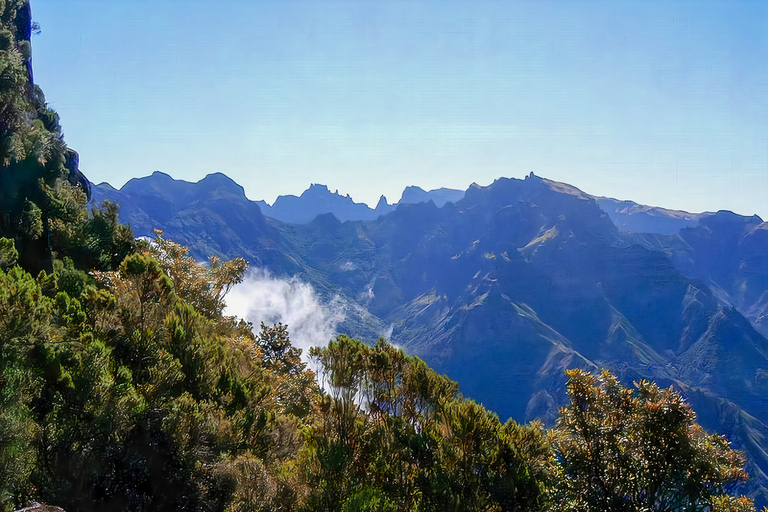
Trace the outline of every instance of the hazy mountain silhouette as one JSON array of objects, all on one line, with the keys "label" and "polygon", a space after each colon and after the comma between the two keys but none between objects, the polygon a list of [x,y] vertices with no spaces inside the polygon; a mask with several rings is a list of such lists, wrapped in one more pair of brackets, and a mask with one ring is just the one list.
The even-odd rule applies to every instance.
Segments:
[{"label": "hazy mountain silhouette", "polygon": [[446,202],[459,200],[464,195],[463,191],[444,188],[429,191],[425,191],[419,187],[410,186],[405,189],[399,202],[395,204],[388,204],[386,198],[382,195],[374,209],[363,203],[355,203],[349,195],[345,196],[340,195],[338,191],[332,192],[325,185],[313,184],[298,197],[293,195],[279,196],[271,206],[264,201],[256,201],[264,215],[286,223],[305,224],[311,221],[319,215],[331,213],[342,222],[352,220],[373,220],[385,214],[395,210],[398,204],[413,204],[432,201],[439,206],[443,206]]},{"label": "hazy mountain silhouette", "polygon": [[271,207],[265,201],[259,201],[258,203],[264,215],[288,223],[294,223],[303,224],[309,222],[319,215],[329,213],[333,214],[339,221],[356,220],[372,220],[383,214],[393,210],[394,206],[387,205],[385,197],[379,204],[377,209],[372,209],[363,203],[355,203],[349,195],[345,196],[340,195],[337,191],[333,193],[324,185],[313,184],[298,197],[293,195],[279,196]]},{"label": "hazy mountain silhouette", "polygon": [[595,197],[600,207],[606,212],[617,227],[622,231],[641,233],[676,234],[683,228],[696,227],[702,219],[714,214],[710,212],[698,213],[691,213],[679,210],[673,210],[652,206],[641,205],[632,201],[601,197]]},{"label": "hazy mountain silhouette", "polygon": [[404,190],[397,204],[411,204],[426,203],[430,201],[434,202],[436,206],[441,207],[450,202],[455,202],[463,198],[465,192],[456,189],[442,188],[426,191],[417,186],[407,186]]}]

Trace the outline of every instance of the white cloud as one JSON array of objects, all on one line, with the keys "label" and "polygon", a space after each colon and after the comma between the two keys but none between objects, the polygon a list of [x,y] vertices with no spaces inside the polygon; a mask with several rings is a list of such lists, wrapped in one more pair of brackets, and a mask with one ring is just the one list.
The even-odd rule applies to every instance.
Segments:
[{"label": "white cloud", "polygon": [[295,347],[302,349],[302,357],[306,362],[308,349],[313,346],[324,346],[335,336],[337,325],[345,319],[339,300],[333,300],[327,305],[321,305],[311,285],[295,277],[284,279],[273,277],[266,270],[257,269],[250,272],[242,283],[236,286],[226,297],[227,306],[224,313],[246,319],[257,329],[261,322],[270,325],[280,322],[288,326],[289,335],[292,343]]}]

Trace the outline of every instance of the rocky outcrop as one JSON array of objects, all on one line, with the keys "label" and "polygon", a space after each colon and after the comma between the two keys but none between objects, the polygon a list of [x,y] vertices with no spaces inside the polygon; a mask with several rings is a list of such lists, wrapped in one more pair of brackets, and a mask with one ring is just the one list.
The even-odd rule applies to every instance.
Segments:
[{"label": "rocky outcrop", "polygon": [[74,149],[67,149],[67,152],[65,156],[65,167],[68,171],[67,179],[70,184],[74,186],[78,186],[85,192],[88,199],[90,201],[92,197],[92,193],[91,184],[79,168],[79,154]]},{"label": "rocky outcrop", "polygon": [[32,24],[31,7],[29,2],[25,2],[17,11],[15,20],[17,40],[22,48],[22,52],[29,82],[30,91],[34,84],[31,57],[31,51],[30,42],[32,31]]},{"label": "rocky outcrop", "polygon": [[25,508],[17,510],[13,512],[66,512],[61,508],[56,506],[38,503],[34,502],[29,506]]}]

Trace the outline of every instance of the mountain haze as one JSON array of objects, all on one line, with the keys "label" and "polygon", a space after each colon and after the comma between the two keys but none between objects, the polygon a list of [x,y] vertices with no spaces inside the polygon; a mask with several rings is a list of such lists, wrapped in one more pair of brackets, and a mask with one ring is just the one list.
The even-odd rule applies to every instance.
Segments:
[{"label": "mountain haze", "polygon": [[340,221],[359,220],[374,220],[379,217],[394,210],[400,204],[414,204],[425,202],[434,201],[437,206],[443,206],[446,202],[459,200],[464,195],[463,191],[443,188],[429,191],[425,191],[419,187],[412,186],[406,187],[398,203],[394,204],[388,204],[385,196],[381,196],[375,208],[371,208],[363,203],[355,203],[349,195],[343,197],[336,191],[332,193],[325,185],[313,184],[299,196],[279,196],[271,207],[264,201],[257,201],[264,215],[286,223],[305,224],[311,221],[319,215],[332,214]]},{"label": "mountain haze", "polygon": [[272,206],[263,201],[257,202],[265,215],[287,223],[306,223],[312,220],[320,214],[331,213],[338,219],[342,221],[353,220],[372,220],[394,208],[386,203],[384,196],[375,210],[362,203],[355,203],[349,195],[345,196],[338,195],[338,191],[331,193],[325,185],[313,184],[298,197],[291,195],[278,197]]},{"label": "mountain haze", "polygon": [[603,210],[607,212],[611,219],[618,228],[623,231],[641,233],[653,233],[669,235],[675,234],[684,228],[697,226],[700,220],[714,214],[709,212],[701,213],[691,213],[683,211],[643,205],[631,201],[600,197],[596,197],[597,202]]}]

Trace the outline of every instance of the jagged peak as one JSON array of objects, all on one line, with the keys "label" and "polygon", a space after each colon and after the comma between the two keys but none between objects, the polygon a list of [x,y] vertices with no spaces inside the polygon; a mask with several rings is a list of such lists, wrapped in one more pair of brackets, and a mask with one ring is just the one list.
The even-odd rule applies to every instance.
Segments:
[{"label": "jagged peak", "polygon": [[[330,194],[330,191],[326,185],[317,183],[311,183],[309,187],[309,188],[306,189],[304,193],[312,191],[317,192],[329,192]],[[338,194],[338,188],[335,193]]]}]

